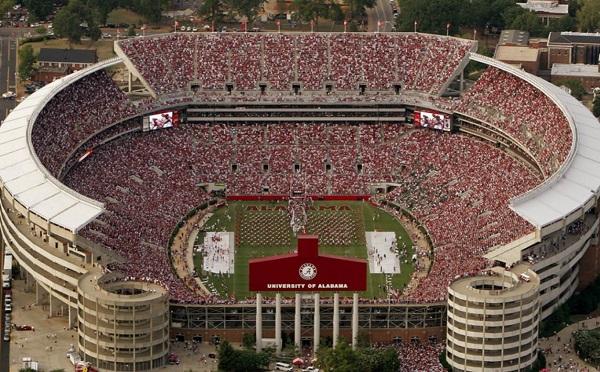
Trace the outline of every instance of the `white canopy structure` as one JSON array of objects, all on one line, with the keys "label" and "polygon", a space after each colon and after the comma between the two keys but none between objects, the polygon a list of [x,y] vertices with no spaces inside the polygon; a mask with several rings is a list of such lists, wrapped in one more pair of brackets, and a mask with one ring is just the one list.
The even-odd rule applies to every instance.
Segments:
[{"label": "white canopy structure", "polygon": [[0,182],[3,192],[7,192],[30,212],[36,214],[50,223],[59,226],[75,233],[103,212],[103,205],[68,188],[52,176],[41,163],[35,153],[31,139],[31,133],[32,127],[39,113],[48,102],[61,90],[82,77],[119,63],[120,58],[114,58],[97,64],[91,67],[74,73],[45,86],[27,98],[11,112],[0,127]]},{"label": "white canopy structure", "polygon": [[573,134],[573,142],[569,156],[561,168],[544,182],[530,191],[511,200],[511,208],[517,213],[538,228],[542,228],[564,219],[568,222],[580,216],[585,206],[595,201],[600,190],[600,125],[591,112],[573,97],[562,89],[544,80],[512,66],[472,52],[471,59],[503,70],[528,82],[548,96],[563,112],[569,121]]}]

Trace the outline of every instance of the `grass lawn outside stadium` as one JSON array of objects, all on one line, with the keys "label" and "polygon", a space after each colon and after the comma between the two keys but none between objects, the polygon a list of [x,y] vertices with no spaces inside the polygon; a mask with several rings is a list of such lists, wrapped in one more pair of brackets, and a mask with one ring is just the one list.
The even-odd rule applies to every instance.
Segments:
[{"label": "grass lawn outside stadium", "polygon": [[[217,209],[200,230],[208,232],[235,232],[235,260],[234,275],[206,273],[202,271],[202,254],[194,253],[194,262],[196,271],[205,284],[212,286],[221,297],[234,297],[239,300],[255,295],[248,290],[248,263],[250,259],[290,253],[296,249],[296,240],[290,226],[287,201],[230,201],[227,206]],[[395,217],[365,201],[315,201],[307,211],[308,219],[305,233],[319,235],[320,253],[367,259],[367,248],[365,240],[365,231],[395,232],[399,251],[406,245],[406,263],[401,259],[401,274],[368,274],[366,291],[359,294],[364,298],[387,298],[386,283],[397,289],[403,288],[410,280],[414,268],[411,259],[413,252],[413,244],[405,229]],[[205,232],[199,232],[195,245],[201,244],[204,240]],[[329,297],[334,292],[321,292],[322,296]],[[340,296],[350,296],[351,293],[340,292]],[[335,236],[331,235],[331,230],[337,230]],[[263,293],[269,297],[275,293]]]}]

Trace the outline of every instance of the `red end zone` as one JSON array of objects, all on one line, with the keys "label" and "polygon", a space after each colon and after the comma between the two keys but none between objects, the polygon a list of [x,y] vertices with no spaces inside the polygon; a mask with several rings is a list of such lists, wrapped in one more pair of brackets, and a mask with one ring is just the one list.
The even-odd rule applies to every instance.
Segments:
[{"label": "red end zone", "polygon": [[249,260],[249,291],[261,292],[266,291],[276,292],[287,291],[293,292],[310,291],[348,291],[357,292],[366,290],[367,274],[367,260],[356,259],[327,255],[319,255],[318,248],[318,237],[313,235],[299,235],[298,240],[298,253]]}]

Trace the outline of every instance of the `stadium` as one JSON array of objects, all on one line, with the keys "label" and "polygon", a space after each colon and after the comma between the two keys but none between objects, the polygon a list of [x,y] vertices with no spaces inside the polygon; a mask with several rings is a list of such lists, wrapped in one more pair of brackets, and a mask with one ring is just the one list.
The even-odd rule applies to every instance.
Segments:
[{"label": "stadium", "polygon": [[[115,57],[56,81],[34,93],[13,110],[0,127],[1,244],[14,255],[30,288],[50,306],[50,316],[67,313],[69,326],[78,327],[78,349],[83,359],[105,370],[148,370],[166,365],[171,341],[239,341],[259,326],[266,336],[277,338],[276,328],[302,348],[316,348],[315,336],[332,337],[336,323],[341,337],[356,338],[351,328],[354,321],[372,343],[396,343],[405,370],[437,370],[442,349],[455,370],[525,370],[536,360],[538,324],[597,273],[598,197],[600,190],[600,127],[591,113],[564,90],[507,64],[479,55],[475,41],[418,33],[176,33],[116,41]],[[247,287],[248,260],[294,251],[298,233],[316,234],[325,253],[368,260],[368,285],[356,305],[351,293],[340,291],[340,303],[329,295],[295,297],[266,292],[260,305]],[[476,62],[485,70],[474,82],[464,81],[465,69]]]}]

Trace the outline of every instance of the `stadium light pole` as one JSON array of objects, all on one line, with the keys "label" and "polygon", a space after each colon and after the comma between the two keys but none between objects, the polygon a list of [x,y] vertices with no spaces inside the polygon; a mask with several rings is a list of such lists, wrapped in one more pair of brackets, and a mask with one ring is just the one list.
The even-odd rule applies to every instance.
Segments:
[{"label": "stadium light pole", "polygon": [[449,24],[451,23],[447,23],[446,28],[446,36],[449,36],[449,30],[451,25]]},{"label": "stadium light pole", "polygon": [[414,24],[414,33],[418,32],[417,31],[417,25],[418,23],[415,19]]}]

